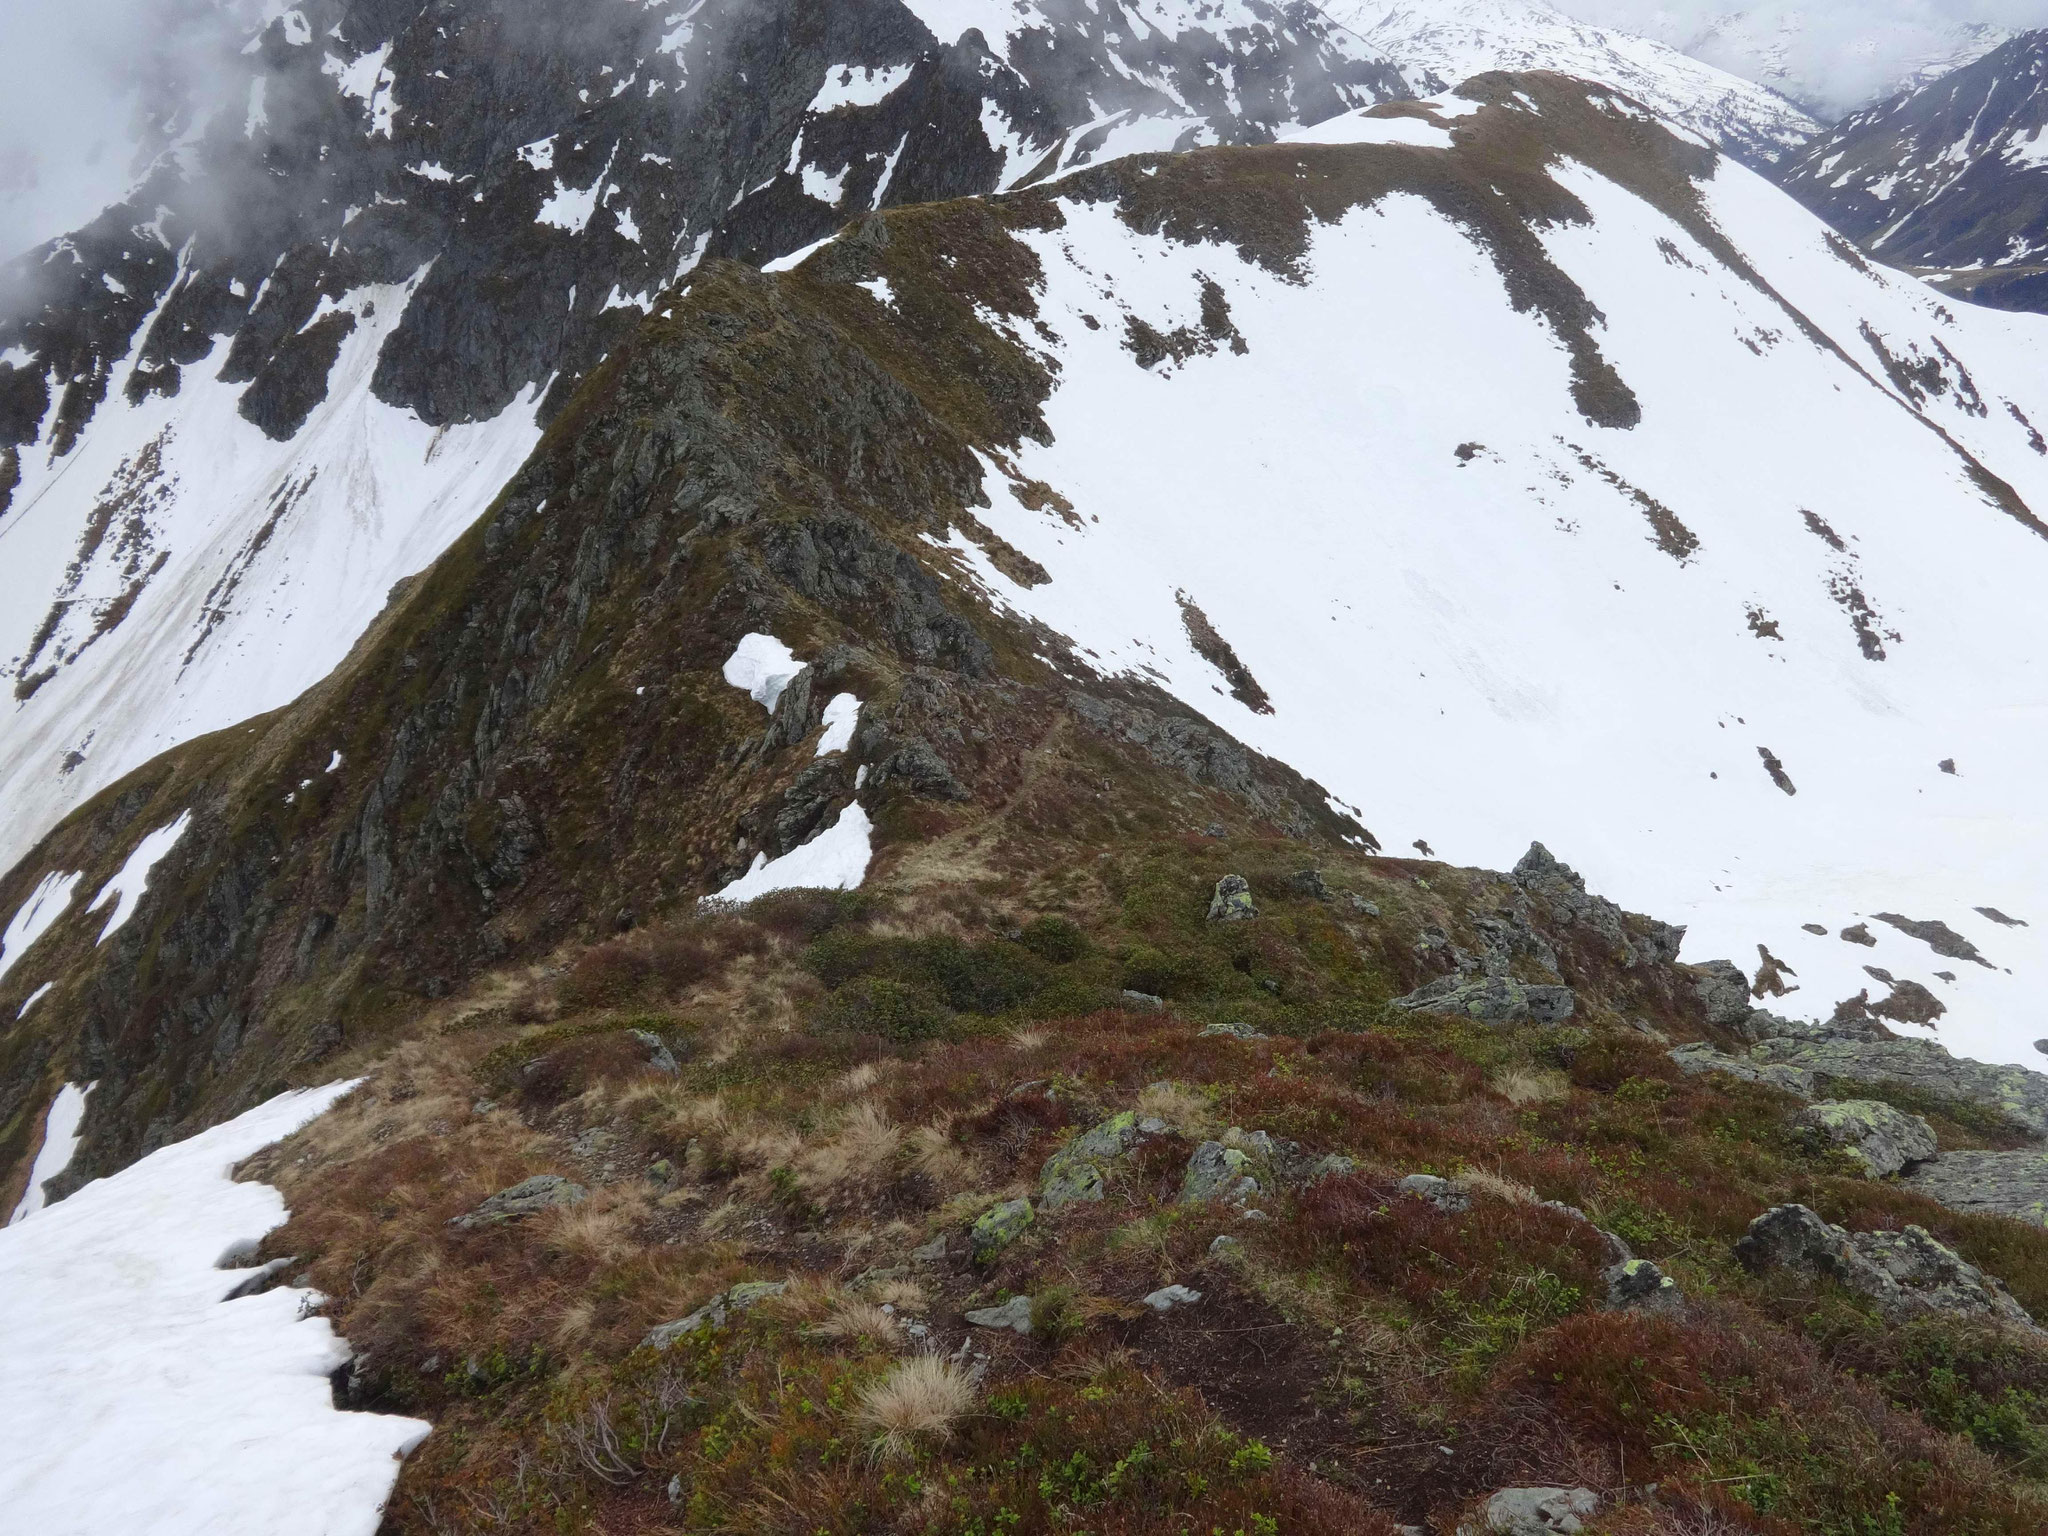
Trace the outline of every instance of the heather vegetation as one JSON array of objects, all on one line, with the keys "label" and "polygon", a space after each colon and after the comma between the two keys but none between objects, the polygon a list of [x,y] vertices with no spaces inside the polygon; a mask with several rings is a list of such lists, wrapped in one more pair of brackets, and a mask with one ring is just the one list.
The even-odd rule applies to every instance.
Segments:
[{"label": "heather vegetation", "polygon": [[[771,898],[683,915],[497,977],[427,1017],[338,1111],[257,1162],[295,1211],[267,1246],[322,1292],[360,1356],[336,1391],[350,1406],[422,1414],[438,1428],[406,1466],[388,1516],[393,1531],[1100,1532],[1451,1532],[1504,1486],[1588,1487],[1603,1501],[1585,1529],[1617,1533],[2031,1533],[2047,1518],[2048,1347],[2026,1330],[1932,1314],[1900,1327],[1831,1281],[1739,1265],[1732,1247],[1758,1212],[1794,1200],[1855,1231],[1919,1223],[2048,1316],[2048,1231],[1947,1210],[1795,1135],[1796,1101],[1765,1086],[1681,1074],[1668,1046],[1707,1033],[1675,967],[1624,963],[1569,924],[1541,929],[1581,1004],[1567,1025],[1488,1024],[1390,1007],[1512,897],[1502,877],[1358,855],[1303,873],[1300,846],[1278,838],[1131,837],[1079,867]],[[1616,1237],[1671,1278],[1682,1302],[1650,1309],[1613,1305],[1604,1281]],[[540,1173],[570,1179],[577,1195],[519,1220],[451,1227],[488,1196]],[[1257,1177],[1256,1194],[1189,1200],[1191,1158],[1212,1143]],[[1101,1198],[1055,1199],[1040,1170],[1057,1151],[1097,1147]],[[1225,871],[1248,875],[1259,917],[1208,922],[1210,889]],[[1944,1144],[2014,1143],[2011,1126],[1939,1119]],[[1400,1183],[1417,1172],[1454,1180],[1459,1199],[1420,1198]]]}]

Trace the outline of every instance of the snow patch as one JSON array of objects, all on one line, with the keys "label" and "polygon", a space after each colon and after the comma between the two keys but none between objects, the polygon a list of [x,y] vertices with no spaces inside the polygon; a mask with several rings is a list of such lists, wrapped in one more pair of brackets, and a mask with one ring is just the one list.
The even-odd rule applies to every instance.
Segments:
[{"label": "snow patch", "polygon": [[861,701],[853,693],[842,693],[835,696],[827,705],[823,713],[824,730],[816,754],[820,757],[844,751],[851,743],[861,709]]},{"label": "snow patch", "polygon": [[783,690],[804,666],[783,642],[771,635],[757,632],[745,635],[723,666],[722,675],[729,684],[742,690],[772,714]]},{"label": "snow patch", "polygon": [[402,1457],[431,1429],[418,1420],[334,1410],[328,1377],[350,1354],[325,1319],[305,1315],[318,1298],[312,1292],[284,1287],[228,1302],[221,1298],[242,1276],[215,1267],[224,1252],[247,1250],[289,1214],[275,1188],[230,1177],[235,1164],[326,1111],[352,1083],[280,1096],[230,1122],[167,1148],[0,1233],[0,1437],[0,1501],[9,1528],[51,1536],[142,1530],[158,1536],[294,1531],[311,1536],[373,1536]]},{"label": "snow patch", "polygon": [[775,274],[793,271],[812,255],[838,237],[835,233],[788,254],[765,263],[760,270],[765,273]]},{"label": "snow patch", "polygon": [[1446,149],[1452,148],[1453,140],[1450,130],[1415,116],[1374,116],[1368,111],[1348,113],[1307,128],[1294,130],[1283,136],[1283,142],[1336,145],[1394,145]]},{"label": "snow patch", "polygon": [[4,934],[0,934],[0,980],[4,977],[22,955],[42,937],[70,905],[83,872],[52,872],[46,874],[11,920]]},{"label": "snow patch", "polygon": [[90,914],[113,901],[114,907],[97,942],[102,944],[133,916],[146,889],[151,871],[180,839],[190,824],[192,814],[187,810],[171,823],[145,836],[132,852],[122,868],[100,891],[86,909]]},{"label": "snow patch", "polygon": [[749,872],[713,895],[712,900],[742,903],[776,891],[791,889],[856,889],[862,884],[871,858],[872,823],[864,809],[856,802],[845,809],[833,824],[807,843],[772,861],[758,853]]},{"label": "snow patch", "polygon": [[906,65],[869,68],[849,65],[833,67],[808,109],[811,114],[822,114],[845,108],[868,108],[878,105],[909,80],[913,67]]},{"label": "snow patch", "polygon": [[47,1200],[43,1185],[66,1170],[74,1157],[88,1097],[96,1084],[76,1085],[67,1083],[59,1092],[46,1114],[42,1143],[33,1162],[26,1190],[9,1218],[8,1225],[13,1226],[46,1207]]},{"label": "snow patch", "polygon": [[17,1020],[24,1018],[37,1003],[54,988],[54,982],[45,982],[36,988],[24,1001],[18,1010],[16,1016]]}]

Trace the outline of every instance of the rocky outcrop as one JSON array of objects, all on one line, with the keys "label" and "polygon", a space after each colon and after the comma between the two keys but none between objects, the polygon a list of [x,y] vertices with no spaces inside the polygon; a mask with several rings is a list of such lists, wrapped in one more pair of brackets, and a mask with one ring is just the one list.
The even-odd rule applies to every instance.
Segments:
[{"label": "rocky outcrop", "polygon": [[1807,1099],[1823,1098],[1830,1084],[1897,1083],[1934,1097],[1994,1110],[2017,1126],[2038,1136],[2048,1136],[2048,1076],[2019,1067],[1985,1064],[1956,1058],[1935,1042],[1916,1039],[1877,1039],[1821,1028],[1804,1037],[1765,1039],[1738,1057],[1697,1042],[1671,1051],[1672,1061],[1690,1073],[1720,1072],[1777,1087]]},{"label": "rocky outcrop", "polygon": [[1457,1536],[1569,1536],[1584,1529],[1585,1522],[1597,1512],[1601,1500],[1595,1492],[1587,1488],[1527,1487],[1500,1490],[1489,1498],[1475,1521],[1460,1523]]},{"label": "rocky outcrop", "polygon": [[1049,1211],[1077,1202],[1102,1200],[1111,1168],[1142,1140],[1169,1133],[1166,1123],[1154,1117],[1141,1117],[1132,1110],[1115,1115],[1073,1138],[1047,1159],[1040,1173],[1040,1205]]},{"label": "rocky outcrop", "polygon": [[504,1224],[551,1209],[579,1204],[588,1194],[584,1188],[559,1175],[543,1174],[534,1176],[489,1197],[472,1210],[451,1220],[451,1225],[465,1230]]},{"label": "rocky outcrop", "polygon": [[1851,1232],[1826,1222],[1809,1208],[1797,1204],[1777,1207],[1756,1218],[1736,1247],[1737,1256],[1752,1270],[1783,1268],[1829,1278],[1855,1294],[1872,1300],[1885,1317],[1898,1321],[1932,1313],[1983,1318],[2031,1327],[2032,1319],[1999,1280],[1982,1272],[1916,1225],[1899,1232]]},{"label": "rocky outcrop", "polygon": [[1938,1149],[1934,1133],[1925,1120],[1878,1101],[1850,1100],[1818,1102],[1800,1113],[1793,1122],[1794,1131],[1816,1146],[1837,1148],[1859,1164],[1867,1177],[1884,1178],[1934,1157]]},{"label": "rocky outcrop", "polygon": [[1393,1007],[1410,1012],[1441,1014],[1490,1023],[1536,1022],[1550,1025],[1570,1019],[1576,1010],[1576,996],[1570,987],[1516,981],[1507,977],[1492,976],[1471,980],[1458,975],[1437,980],[1391,1002]]},{"label": "rocky outcrop", "polygon": [[2048,1153],[2031,1148],[2012,1151],[1958,1151],[1945,1153],[1907,1173],[1900,1182],[1954,1210],[1968,1213],[2003,1216],[2039,1227],[2048,1227]]}]

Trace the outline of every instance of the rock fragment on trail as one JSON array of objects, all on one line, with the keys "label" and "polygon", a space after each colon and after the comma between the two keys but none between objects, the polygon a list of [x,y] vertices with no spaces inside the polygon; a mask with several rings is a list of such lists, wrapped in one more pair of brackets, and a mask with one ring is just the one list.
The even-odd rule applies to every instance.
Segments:
[{"label": "rock fragment on trail", "polygon": [[1939,1149],[1933,1131],[1924,1119],[1876,1100],[1830,1100],[1813,1104],[1799,1114],[1793,1122],[1794,1131],[1813,1145],[1838,1148],[1862,1166],[1865,1177],[1886,1178],[1934,1157]]},{"label": "rock fragment on trail", "polygon": [[587,1190],[560,1175],[541,1173],[488,1197],[472,1210],[452,1219],[449,1224],[465,1230],[501,1224],[536,1214],[547,1209],[574,1205],[587,1198]]},{"label": "rock fragment on trail", "polygon": [[1032,1330],[1032,1303],[1028,1296],[1018,1295],[998,1306],[969,1310],[964,1315],[966,1321],[976,1327],[1001,1330],[1006,1329],[1021,1335],[1029,1335]]},{"label": "rock fragment on trail", "polygon": [[1502,1490],[1491,1496],[1475,1521],[1460,1524],[1457,1536],[1569,1536],[1584,1529],[1584,1522],[1599,1509],[1599,1496],[1587,1488],[1527,1487]]}]

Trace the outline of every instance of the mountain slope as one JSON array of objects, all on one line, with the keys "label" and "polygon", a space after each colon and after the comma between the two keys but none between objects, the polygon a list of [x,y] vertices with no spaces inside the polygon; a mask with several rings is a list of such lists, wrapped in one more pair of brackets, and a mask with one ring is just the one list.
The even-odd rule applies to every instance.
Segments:
[{"label": "mountain slope", "polygon": [[567,25],[557,6],[447,0],[413,14],[351,0],[323,0],[273,18],[238,59],[246,92],[182,153],[165,157],[122,206],[11,265],[0,300],[0,642],[14,697],[0,726],[0,862],[11,862],[68,808],[167,747],[285,702],[334,667],[400,579],[419,571],[475,520],[575,387],[681,274],[718,255],[759,262],[817,241],[861,209],[979,192],[1127,149],[1270,138],[1278,129],[1407,91],[1399,76],[1317,16],[1263,3],[969,7],[862,0],[820,8],[748,0],[668,9],[604,0]]},{"label": "mountain slope", "polygon": [[1811,144],[1783,173],[1784,186],[1829,222],[1886,262],[1922,271],[1944,289],[1973,301],[2012,309],[2039,310],[2048,304],[2043,258],[2048,255],[2048,154],[2040,143],[2048,124],[2048,32],[2020,34],[1966,67],[1854,115]]},{"label": "mountain slope", "polygon": [[1776,92],[1691,58],[1664,43],[1575,21],[1543,0],[1334,0],[1323,8],[1375,50],[1400,63],[1431,89],[1445,90],[1476,74],[1494,70],[1546,70],[1579,77],[1626,93],[1658,113],[1750,164],[1772,164],[1817,132],[1820,125]]}]

